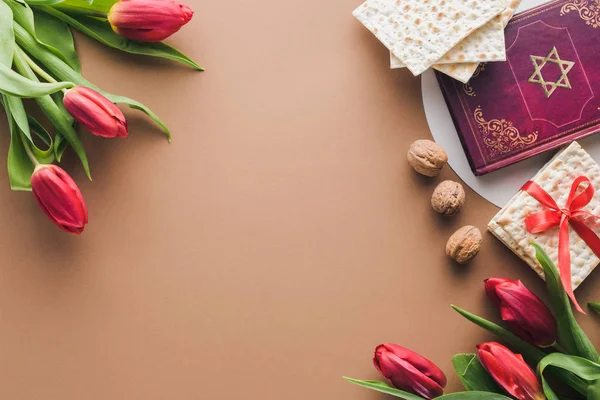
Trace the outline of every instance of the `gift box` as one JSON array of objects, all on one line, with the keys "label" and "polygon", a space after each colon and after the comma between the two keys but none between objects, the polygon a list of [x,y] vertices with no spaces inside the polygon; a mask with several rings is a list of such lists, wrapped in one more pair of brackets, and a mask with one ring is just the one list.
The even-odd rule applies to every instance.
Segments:
[{"label": "gift box", "polygon": [[558,0],[517,15],[509,23],[505,31],[507,62],[482,63],[466,85],[438,72],[438,80],[472,169],[476,175],[482,175],[527,158],[562,146],[573,141],[600,131],[600,45],[600,11],[592,6],[593,1]]},{"label": "gift box", "polygon": [[[599,263],[600,224],[597,217],[600,213],[600,188],[600,167],[578,143],[573,142],[548,162],[508,203],[488,224],[488,230],[528,264],[536,272],[543,278],[543,269],[536,260],[535,250],[531,245],[532,241],[539,244],[559,268],[566,290],[577,288]],[[570,286],[564,274],[570,273]]]}]

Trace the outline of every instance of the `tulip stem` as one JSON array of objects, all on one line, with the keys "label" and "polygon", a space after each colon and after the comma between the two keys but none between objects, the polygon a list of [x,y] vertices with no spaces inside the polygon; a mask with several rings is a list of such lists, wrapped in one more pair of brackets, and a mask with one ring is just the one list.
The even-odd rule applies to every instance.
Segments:
[{"label": "tulip stem", "polygon": [[40,163],[39,162],[33,153],[30,146],[28,139],[22,135],[21,138],[25,151],[28,156],[36,168]]},{"label": "tulip stem", "polygon": [[26,52],[20,49],[19,49],[27,63],[36,74],[44,79],[48,82],[52,83],[56,83],[58,81],[55,79],[38,65]]},{"label": "tulip stem", "polygon": [[555,343],[552,347],[557,350],[557,351],[561,353],[568,354],[568,353],[564,347],[557,342],[555,342]]}]

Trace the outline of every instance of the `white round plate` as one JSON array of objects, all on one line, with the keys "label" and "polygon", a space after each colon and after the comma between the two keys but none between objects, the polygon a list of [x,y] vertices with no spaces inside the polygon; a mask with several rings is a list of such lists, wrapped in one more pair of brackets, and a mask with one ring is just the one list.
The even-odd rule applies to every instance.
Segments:
[{"label": "white round plate", "polygon": [[[448,153],[450,166],[462,180],[476,192],[489,201],[499,207],[503,207],[513,195],[517,193],[522,185],[533,176],[552,156],[552,152],[539,155],[483,176],[475,176],[471,170],[453,122],[444,99],[432,69],[422,75],[422,90],[424,107],[428,123],[435,141],[441,145]],[[579,141],[582,145],[591,155],[595,160],[600,160],[600,141],[595,135]],[[518,12],[526,10],[545,3],[547,0],[523,0]]]}]

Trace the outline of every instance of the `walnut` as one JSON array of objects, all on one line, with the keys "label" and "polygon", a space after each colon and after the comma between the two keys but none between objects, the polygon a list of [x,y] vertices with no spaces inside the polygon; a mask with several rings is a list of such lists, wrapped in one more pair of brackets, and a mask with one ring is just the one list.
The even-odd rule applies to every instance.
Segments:
[{"label": "walnut", "polygon": [[448,180],[439,184],[435,190],[432,197],[431,202],[432,207],[437,213],[450,216],[458,213],[464,204],[466,195],[462,185],[459,183]]},{"label": "walnut", "polygon": [[448,158],[447,154],[443,148],[433,141],[427,140],[416,140],[410,147],[407,156],[409,163],[416,172],[429,177],[434,177],[438,175],[443,167],[447,164]]},{"label": "walnut", "polygon": [[481,248],[483,238],[479,229],[473,226],[464,226],[455,232],[449,239],[446,246],[446,254],[455,261],[460,264],[465,264],[475,257],[479,252]]}]

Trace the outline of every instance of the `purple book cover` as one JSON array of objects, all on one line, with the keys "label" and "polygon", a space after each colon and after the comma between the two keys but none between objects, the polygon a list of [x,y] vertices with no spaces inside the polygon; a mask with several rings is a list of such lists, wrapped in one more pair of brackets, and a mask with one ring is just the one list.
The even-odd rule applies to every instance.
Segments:
[{"label": "purple book cover", "polygon": [[575,140],[600,131],[600,0],[557,0],[517,15],[511,20],[506,29],[507,62],[482,63],[468,84],[463,84],[440,73],[437,76],[472,169],[476,175],[482,175]]}]

